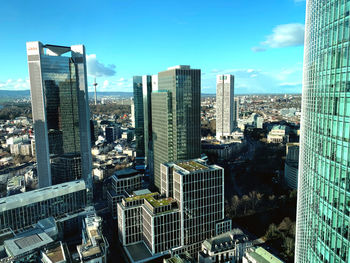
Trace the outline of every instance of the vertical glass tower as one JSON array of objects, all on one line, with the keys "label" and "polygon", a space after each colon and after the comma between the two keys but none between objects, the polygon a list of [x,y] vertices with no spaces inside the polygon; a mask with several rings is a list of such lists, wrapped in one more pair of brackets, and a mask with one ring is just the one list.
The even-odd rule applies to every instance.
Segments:
[{"label": "vertical glass tower", "polygon": [[143,93],[142,80],[142,76],[134,76],[133,79],[133,86],[134,108],[135,127],[136,149],[136,156],[139,157],[145,157],[144,131],[144,114]]},{"label": "vertical glass tower", "polygon": [[350,262],[350,239],[349,235],[350,195],[350,159],[349,155],[350,139],[350,85],[349,42],[350,1],[346,0],[307,0],[304,63],[304,70],[300,150],[298,188],[297,221],[295,262]]},{"label": "vertical glass tower", "polygon": [[32,109],[35,135],[37,166],[39,182],[39,188],[49,186],[49,185],[82,178],[86,181],[88,186],[91,187],[91,168],[92,164],[91,151],[90,126],[87,87],[86,65],[85,50],[84,45],[79,45],[68,47],[63,46],[45,45],[39,42],[28,42],[27,47],[28,65],[29,69],[31,92]]},{"label": "vertical glass tower", "polygon": [[200,148],[201,136],[200,129],[201,71],[198,69],[191,69],[190,66],[175,66],[158,74],[158,92],[152,92],[152,126],[154,154],[154,184],[160,190],[160,164],[165,162],[190,159],[199,158],[201,153]]}]

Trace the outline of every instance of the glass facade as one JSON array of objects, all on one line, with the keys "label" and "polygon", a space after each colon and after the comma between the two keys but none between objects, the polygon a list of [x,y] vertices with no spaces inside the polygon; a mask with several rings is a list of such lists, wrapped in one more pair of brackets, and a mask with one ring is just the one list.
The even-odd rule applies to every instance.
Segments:
[{"label": "glass facade", "polygon": [[350,262],[350,238],[349,234],[350,196],[350,158],[349,154],[350,138],[350,91],[349,44],[350,0],[307,0],[304,64],[304,79],[303,88],[300,158],[298,186],[297,224],[295,262]]},{"label": "glass facade", "polygon": [[140,76],[134,76],[133,79],[133,87],[134,107],[135,127],[136,149],[136,156],[139,157],[144,157],[145,155],[144,128],[144,113],[143,98],[142,77]]},{"label": "glass facade", "polygon": [[171,161],[200,158],[200,143],[201,139],[200,126],[201,71],[197,69],[192,69],[188,66],[178,66],[165,71],[158,73],[158,92],[152,94],[152,121],[154,154],[154,182],[156,187],[160,188],[160,164]]},{"label": "glass facade", "polygon": [[91,185],[91,167],[92,163],[91,150],[90,126],[87,91],[87,81],[85,59],[85,48],[81,45],[68,47],[45,45],[39,42],[27,42],[27,50],[30,78],[33,114],[34,127],[36,142],[36,152],[38,167],[39,183],[39,187],[44,187],[49,185],[83,178]]}]

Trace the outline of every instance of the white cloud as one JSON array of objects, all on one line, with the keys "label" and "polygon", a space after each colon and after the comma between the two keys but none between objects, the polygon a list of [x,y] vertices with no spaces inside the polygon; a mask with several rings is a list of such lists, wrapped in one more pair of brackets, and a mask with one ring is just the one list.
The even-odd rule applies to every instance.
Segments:
[{"label": "white cloud", "polygon": [[267,37],[266,41],[262,42],[262,45],[267,46],[273,48],[278,48],[294,46],[299,46],[304,44],[304,34],[305,26],[302,24],[297,23],[293,23],[291,24],[285,24],[276,26],[273,30],[273,33]]},{"label": "white cloud", "polygon": [[107,66],[97,60],[96,54],[89,54],[91,55],[87,55],[87,70],[89,75],[92,76],[97,77],[101,77],[114,76],[116,73],[115,68],[117,67],[116,66],[112,64]]},{"label": "white cloud", "polygon": [[5,81],[0,81],[0,89],[7,90],[25,90],[30,89],[29,82],[29,80],[28,79],[24,79],[20,78],[15,80],[13,79],[9,79]]}]

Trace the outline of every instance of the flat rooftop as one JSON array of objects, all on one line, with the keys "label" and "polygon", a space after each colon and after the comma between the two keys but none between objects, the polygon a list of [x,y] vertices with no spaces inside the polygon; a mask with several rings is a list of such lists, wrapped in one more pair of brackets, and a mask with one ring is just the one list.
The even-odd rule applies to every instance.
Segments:
[{"label": "flat rooftop", "polygon": [[64,250],[61,242],[59,242],[53,246],[45,251],[43,252],[52,262],[57,263],[61,262],[65,262],[66,258],[65,257]]},{"label": "flat rooftop", "polygon": [[195,161],[191,160],[192,161],[184,161],[176,162],[176,165],[190,172],[195,171],[201,170],[205,170],[209,168],[208,167],[199,163]]},{"label": "flat rooftop", "polygon": [[0,201],[0,212],[25,206],[45,200],[72,193],[82,190],[86,190],[86,186],[84,180],[77,180],[79,181],[74,181],[42,188],[32,191],[22,193],[7,197],[1,198]]},{"label": "flat rooftop", "polygon": [[144,242],[141,242],[136,244],[125,246],[125,251],[128,256],[130,260],[130,262],[151,262],[152,257],[153,259],[159,257],[159,256],[154,257],[151,253],[147,247]]},{"label": "flat rooftop", "polygon": [[158,192],[154,192],[152,193],[148,193],[139,195],[135,195],[130,197],[125,198],[126,203],[127,202],[129,202],[145,199],[147,199],[151,197],[154,198],[154,196],[159,195],[159,193]]},{"label": "flat rooftop", "polygon": [[252,249],[247,251],[247,254],[256,260],[257,262],[262,263],[285,263],[279,259],[263,248],[261,247],[257,247],[259,248]]}]

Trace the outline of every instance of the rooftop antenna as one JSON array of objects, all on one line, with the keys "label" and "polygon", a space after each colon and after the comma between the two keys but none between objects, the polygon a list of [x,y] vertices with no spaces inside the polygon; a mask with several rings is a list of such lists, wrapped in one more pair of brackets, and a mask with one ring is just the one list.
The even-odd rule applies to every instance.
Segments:
[{"label": "rooftop antenna", "polygon": [[95,77],[93,85],[94,86],[95,96],[95,105],[97,105],[97,93],[96,89],[98,84],[97,85],[96,78],[97,77]]}]

